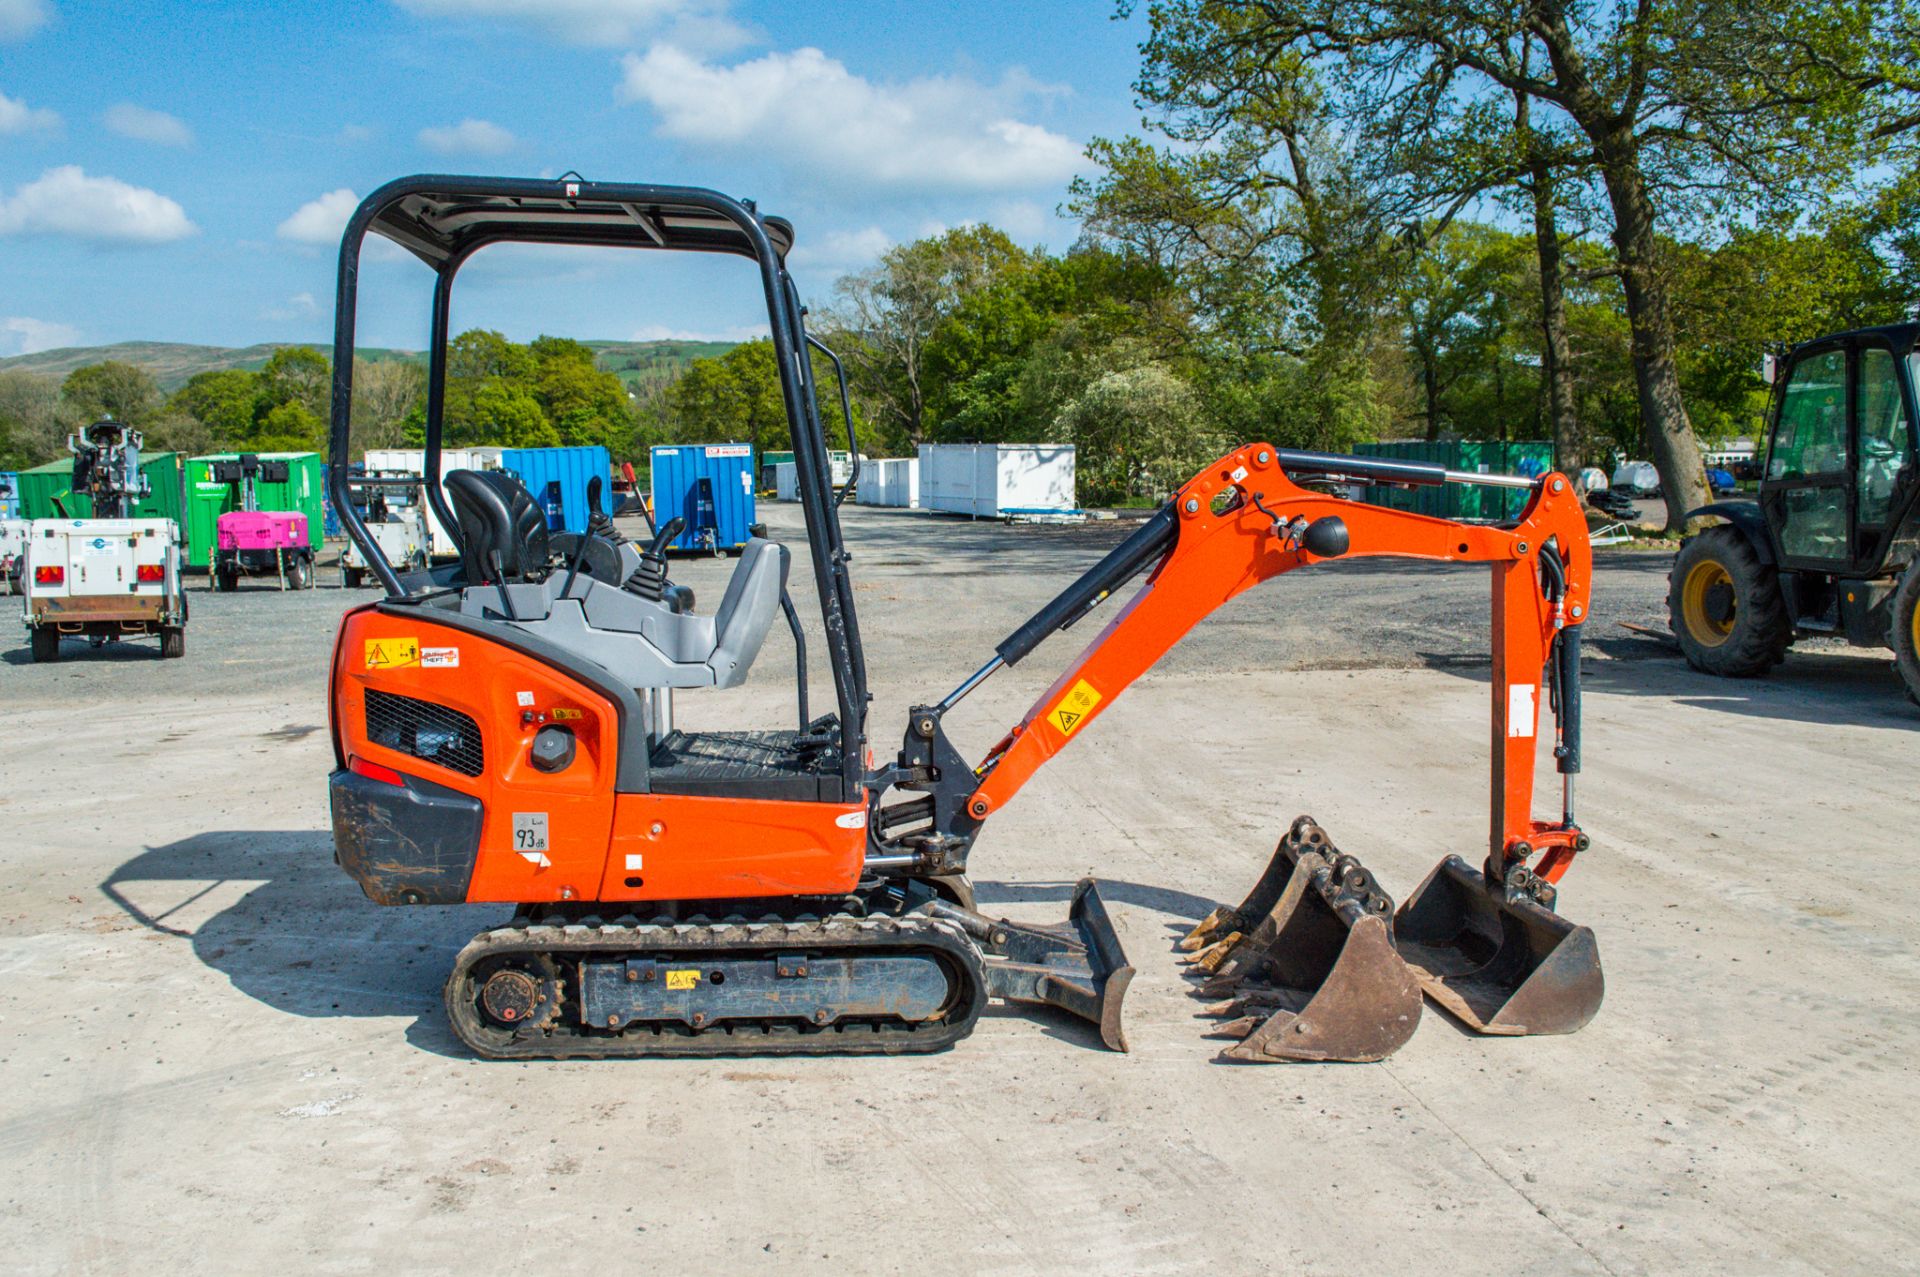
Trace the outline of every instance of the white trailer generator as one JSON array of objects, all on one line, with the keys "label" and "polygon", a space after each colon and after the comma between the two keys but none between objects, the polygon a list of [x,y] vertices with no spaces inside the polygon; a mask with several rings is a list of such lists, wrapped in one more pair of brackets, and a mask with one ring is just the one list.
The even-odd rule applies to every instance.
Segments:
[{"label": "white trailer generator", "polygon": [[[422,572],[429,567],[430,542],[429,511],[424,499],[424,480],[416,475],[369,475],[349,477],[348,482],[368,533],[378,545],[384,557],[400,572]],[[343,587],[358,588],[372,575],[364,554],[350,537],[340,557]]]},{"label": "white trailer generator", "polygon": [[20,581],[33,659],[38,663],[59,660],[62,638],[87,638],[97,647],[114,638],[158,636],[163,658],[182,657],[188,605],[181,581],[181,556],[174,521],[162,518],[137,519],[31,520]]}]

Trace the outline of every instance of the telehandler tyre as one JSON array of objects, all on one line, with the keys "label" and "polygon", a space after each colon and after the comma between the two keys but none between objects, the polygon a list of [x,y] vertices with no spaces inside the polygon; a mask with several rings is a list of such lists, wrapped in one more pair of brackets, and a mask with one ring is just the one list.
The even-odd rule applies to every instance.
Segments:
[{"label": "telehandler tyre", "polygon": [[1917,559],[1906,571],[1892,601],[1889,643],[1895,654],[1897,668],[1910,699],[1920,705],[1920,559]]},{"label": "telehandler tyre", "polygon": [[1669,577],[1669,615],[1671,627],[1690,666],[1726,678],[1762,675],[1782,660],[1793,638],[1793,625],[1780,590],[1776,570],[1763,564],[1744,534],[1732,525],[1719,525],[1706,530],[1682,544]]}]

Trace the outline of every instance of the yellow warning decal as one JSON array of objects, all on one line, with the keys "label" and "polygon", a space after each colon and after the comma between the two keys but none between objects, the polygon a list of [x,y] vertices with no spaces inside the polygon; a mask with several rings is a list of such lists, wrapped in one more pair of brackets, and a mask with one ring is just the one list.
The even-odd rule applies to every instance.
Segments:
[{"label": "yellow warning decal", "polygon": [[583,711],[577,708],[555,707],[550,712],[550,717],[555,721],[574,721],[583,719]]},{"label": "yellow warning decal", "polygon": [[420,651],[417,639],[412,637],[398,638],[370,639],[365,641],[365,668],[369,670],[400,668],[420,665]]},{"label": "yellow warning decal", "polygon": [[700,984],[701,973],[697,970],[667,970],[666,975],[666,986],[668,990],[688,990],[696,988]]},{"label": "yellow warning decal", "polygon": [[1065,736],[1071,735],[1103,698],[1085,679],[1080,679],[1047,715],[1048,720]]}]

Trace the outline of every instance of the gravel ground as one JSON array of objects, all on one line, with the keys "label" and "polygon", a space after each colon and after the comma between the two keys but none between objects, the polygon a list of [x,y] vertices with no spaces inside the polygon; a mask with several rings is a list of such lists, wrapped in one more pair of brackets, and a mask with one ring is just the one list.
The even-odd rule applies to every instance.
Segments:
[{"label": "gravel ground", "polygon": [[[0,1240],[16,1273],[441,1271],[873,1273],[1798,1273],[1912,1270],[1920,1231],[1920,1159],[1903,1113],[1920,1103],[1920,929],[1910,816],[1920,728],[1882,654],[1799,648],[1772,679],[1713,681],[1615,622],[1662,624],[1666,555],[1606,550],[1597,570],[1581,814],[1595,845],[1563,884],[1562,909],[1595,930],[1607,966],[1608,1000],[1593,1024],[1569,1038],[1479,1039],[1430,1008],[1408,1047],[1378,1066],[1219,1067],[1169,946],[1215,900],[1238,900],[1292,817],[1307,810],[1401,895],[1446,851],[1479,857],[1486,815],[1485,577],[1480,571],[1335,564],[1297,573],[1243,596],[1203,625],[996,815],[972,860],[984,907],[1030,921],[1057,920],[1078,875],[1095,872],[1138,974],[1127,1001],[1131,1054],[1108,1053],[1079,1021],[996,1011],[951,1052],[915,1058],[488,1064],[467,1057],[445,1027],[439,992],[454,951],[503,909],[377,909],[331,862],[326,806],[325,662],[339,612],[372,592],[248,590],[195,596],[186,658],[163,663],[146,643],[32,665],[18,637],[0,665],[0,967],[10,979],[0,1010]],[[1000,528],[907,513],[848,510],[883,754],[913,700],[942,694],[1126,528]],[[1073,633],[988,681],[949,721],[964,752],[984,751],[1091,634]],[[778,725],[791,719],[788,648],[776,634],[743,689],[680,699],[683,724]],[[732,561],[689,561],[675,569],[712,606]],[[790,537],[796,512],[773,506],[769,522]],[[1553,808],[1559,785],[1543,767],[1540,807]]]}]

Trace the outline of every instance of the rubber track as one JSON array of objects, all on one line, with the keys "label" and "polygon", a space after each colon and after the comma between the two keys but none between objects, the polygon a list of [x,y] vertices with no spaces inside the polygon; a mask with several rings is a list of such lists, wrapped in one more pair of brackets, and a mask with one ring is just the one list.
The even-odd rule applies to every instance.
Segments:
[{"label": "rubber track", "polygon": [[[983,961],[975,945],[956,925],[927,916],[863,918],[839,915],[794,921],[730,919],[714,923],[580,923],[555,925],[512,922],[476,935],[458,954],[445,988],[445,1002],[455,1035],[475,1053],[493,1059],[532,1059],[901,1054],[940,1051],[970,1034],[987,1001]],[[823,956],[855,952],[935,950],[969,984],[954,997],[947,1016],[932,1022],[858,1021],[819,1027],[782,1021],[754,1025],[735,1020],[705,1030],[633,1024],[619,1030],[587,1029],[580,1022],[573,965],[583,958],[667,957],[674,959],[797,951]],[[558,1022],[546,1029],[506,1029],[483,1020],[466,986],[468,971],[486,959],[519,954],[547,954],[561,966],[565,1003]]]}]

